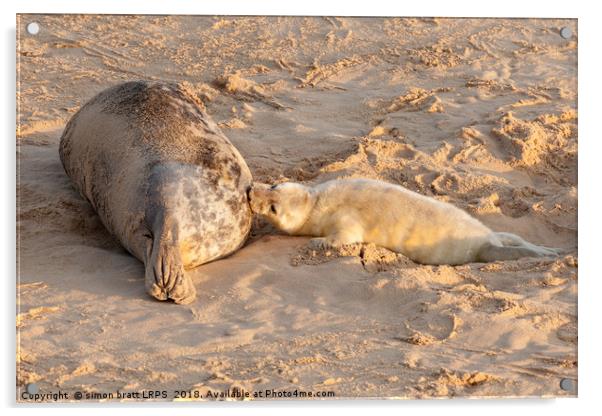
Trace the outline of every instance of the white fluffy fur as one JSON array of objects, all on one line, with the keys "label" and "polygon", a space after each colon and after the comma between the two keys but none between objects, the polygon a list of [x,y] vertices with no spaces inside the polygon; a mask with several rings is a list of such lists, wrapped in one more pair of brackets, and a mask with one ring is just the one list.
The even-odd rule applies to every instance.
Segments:
[{"label": "white fluffy fur", "polygon": [[368,179],[345,179],[325,182],[312,188],[296,183],[286,183],[271,187],[263,184],[254,184],[249,194],[252,211],[264,216],[278,228],[292,235],[305,235],[319,237],[312,239],[311,244],[318,247],[337,246],[354,243],[373,243],[403,254],[415,261],[426,264],[461,264],[469,262],[513,259],[526,256],[556,255],[555,250],[533,245],[512,234],[504,233],[495,233],[476,219],[452,205],[416,193],[396,185]]}]

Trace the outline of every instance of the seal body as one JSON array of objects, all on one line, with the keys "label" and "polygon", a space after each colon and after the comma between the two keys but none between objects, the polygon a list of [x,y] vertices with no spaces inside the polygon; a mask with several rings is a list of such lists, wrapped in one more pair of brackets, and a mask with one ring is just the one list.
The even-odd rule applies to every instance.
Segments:
[{"label": "seal body", "polygon": [[195,298],[195,287],[183,271],[230,254],[243,244],[250,230],[252,216],[245,193],[252,180],[251,174],[243,158],[206,113],[201,102],[182,85],[138,81],[124,83],[101,92],[82,107],[67,124],[60,141],[60,157],[65,170],[77,189],[93,206],[105,226],[130,253],[145,263],[146,288],[151,295],[162,300],[170,298],[179,303],[188,303]]},{"label": "seal body", "polygon": [[479,221],[455,206],[416,193],[397,185],[366,179],[345,179],[325,182],[312,188],[296,183],[286,183],[273,186],[255,183],[249,193],[251,207],[253,211],[264,216],[278,228],[292,235],[307,235],[315,237],[310,243],[317,248],[355,243],[373,243],[403,254],[417,262],[425,264],[447,264],[454,265],[478,261],[506,260],[529,256],[557,255],[557,250],[534,245],[513,234],[494,232]]}]

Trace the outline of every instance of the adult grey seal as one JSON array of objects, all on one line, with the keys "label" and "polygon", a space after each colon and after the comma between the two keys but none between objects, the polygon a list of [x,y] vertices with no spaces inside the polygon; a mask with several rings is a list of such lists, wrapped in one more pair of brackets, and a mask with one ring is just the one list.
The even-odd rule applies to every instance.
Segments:
[{"label": "adult grey seal", "polygon": [[243,244],[250,230],[252,217],[246,194],[253,178],[243,158],[204,110],[202,103],[184,85],[137,81],[124,83],[102,91],[83,106],[68,122],[60,140],[60,157],[66,172],[79,192],[90,202],[105,226],[127,250],[145,264],[145,279],[147,292],[159,300],[171,299],[182,304],[194,301],[196,293],[193,282],[183,271],[231,254]]}]

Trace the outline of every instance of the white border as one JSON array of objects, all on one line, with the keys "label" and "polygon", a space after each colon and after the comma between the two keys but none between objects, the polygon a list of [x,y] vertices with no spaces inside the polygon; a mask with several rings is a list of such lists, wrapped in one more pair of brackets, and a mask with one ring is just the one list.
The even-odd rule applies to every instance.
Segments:
[{"label": "white border", "polygon": [[[599,354],[600,348],[598,293],[602,293],[599,268],[596,264],[599,238],[594,237],[602,232],[600,225],[600,170],[602,150],[602,118],[599,114],[602,97],[599,75],[602,64],[599,57],[602,18],[591,2],[505,0],[501,2],[441,0],[403,2],[377,0],[357,1],[332,1],[306,0],[294,3],[281,0],[246,1],[242,0],[183,1],[128,0],[80,1],[57,0],[52,2],[21,1],[3,2],[0,17],[3,23],[2,76],[4,96],[1,102],[3,134],[0,193],[3,197],[0,214],[3,246],[0,255],[6,271],[3,276],[5,303],[2,323],[3,337],[2,349],[4,362],[1,380],[2,402],[11,414],[14,410],[15,323],[15,240],[15,94],[15,13],[207,14],[270,15],[421,16],[468,17],[558,17],[579,19],[579,222],[579,281],[579,398],[548,400],[445,400],[420,402],[414,401],[280,402],[241,404],[229,403],[206,403],[202,405],[178,407],[178,414],[198,414],[202,412],[220,414],[238,411],[251,415],[271,413],[304,414],[308,412],[362,414],[374,408],[379,413],[397,414],[406,412],[445,415],[474,413],[492,415],[529,411],[550,414],[579,414],[597,406],[600,366]],[[98,405],[84,408],[80,407],[68,409],[56,406],[34,407],[21,407],[20,413],[40,410],[49,414],[79,413],[104,414],[108,411],[124,411],[135,414],[164,414],[170,405],[146,405],[121,407]]]},{"label": "white border", "polygon": [[117,0],[95,1],[77,1],[59,0],[43,4],[33,1],[20,1],[17,11],[23,13],[53,12],[58,13],[106,13],[129,14],[139,13],[154,14],[202,14],[257,15],[310,15],[365,16],[430,16],[453,17],[560,17],[571,18],[578,17],[578,9],[571,3],[571,9],[567,8],[567,2],[552,0],[543,3],[520,0],[505,0],[501,2],[465,1],[427,1],[398,2],[382,0],[352,1],[331,1],[307,0],[296,2],[276,0],[261,0],[257,1],[241,0],[218,0],[193,2],[185,1],[176,1],[168,2],[148,0],[135,0],[121,1]]}]

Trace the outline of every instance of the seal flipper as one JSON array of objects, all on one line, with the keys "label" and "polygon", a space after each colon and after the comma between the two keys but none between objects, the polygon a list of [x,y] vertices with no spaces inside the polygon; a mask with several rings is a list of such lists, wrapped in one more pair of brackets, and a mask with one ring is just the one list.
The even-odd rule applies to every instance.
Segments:
[{"label": "seal flipper", "polygon": [[478,261],[488,262],[510,260],[516,260],[525,257],[535,257],[558,256],[557,252],[546,248],[536,246],[532,244],[526,245],[505,245],[501,246],[488,242],[481,247],[478,254]]},{"label": "seal flipper", "polygon": [[145,266],[145,284],[148,293],[157,299],[162,300],[169,298],[180,304],[186,304],[192,302],[196,296],[196,290],[189,276],[185,274],[179,248],[177,222],[171,221],[162,213],[153,220],[152,237],[148,239]]},{"label": "seal flipper", "polygon": [[519,236],[511,233],[503,232],[496,232],[495,235],[501,242],[503,246],[508,247],[518,247],[527,248],[545,255],[557,255],[561,254],[565,251],[561,249],[537,245],[531,243],[525,240]]},{"label": "seal flipper", "polygon": [[153,242],[152,238],[147,238],[147,245],[145,262],[145,285],[147,293],[159,300],[167,300],[167,294],[161,287],[158,280],[155,275],[155,269],[153,263],[151,259],[153,248]]}]

